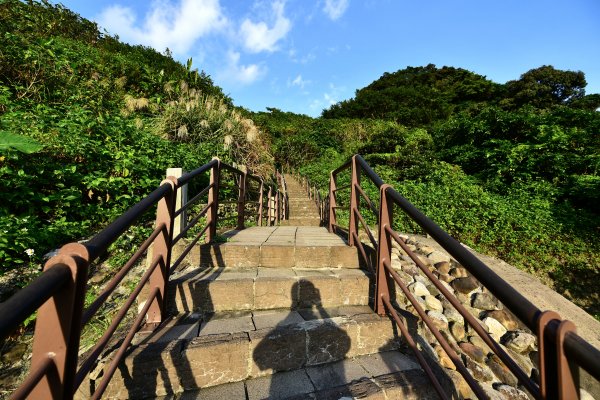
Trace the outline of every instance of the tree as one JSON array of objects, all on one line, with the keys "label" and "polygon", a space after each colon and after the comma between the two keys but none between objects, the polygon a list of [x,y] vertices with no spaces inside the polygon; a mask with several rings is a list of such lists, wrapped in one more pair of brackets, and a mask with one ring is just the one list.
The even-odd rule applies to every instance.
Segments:
[{"label": "tree", "polygon": [[519,107],[525,104],[530,104],[538,108],[547,108],[557,105],[568,105],[575,101],[585,97],[585,88],[587,84],[584,73],[580,71],[568,71],[560,70],[548,65],[533,69],[521,75],[519,80],[507,82],[508,96],[515,106]]}]

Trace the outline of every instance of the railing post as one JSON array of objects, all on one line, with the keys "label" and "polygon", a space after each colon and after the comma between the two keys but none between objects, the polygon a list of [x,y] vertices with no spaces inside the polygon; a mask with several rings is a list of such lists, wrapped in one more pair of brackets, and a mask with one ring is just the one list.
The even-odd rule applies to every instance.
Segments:
[{"label": "railing post", "polygon": [[[175,209],[178,210],[182,207],[187,203],[187,194],[188,185],[186,184],[177,189],[177,193],[175,197]],[[175,218],[173,229],[173,238],[180,234],[183,229],[185,228],[187,219],[186,214],[187,210],[185,210]],[[183,168],[168,168],[166,172],[166,177],[172,176],[176,178],[180,178],[183,174]]]},{"label": "railing post", "polygon": [[391,251],[392,247],[390,234],[386,231],[386,227],[392,228],[393,214],[393,202],[388,202],[386,191],[390,186],[385,184],[380,187],[380,209],[379,218],[378,241],[376,284],[375,292],[376,296],[375,305],[375,312],[382,316],[386,314],[385,307],[382,298],[383,294],[389,297],[388,280],[388,273],[384,266],[384,262],[391,263]]},{"label": "railing post", "polygon": [[351,173],[351,182],[350,205],[349,225],[348,238],[350,246],[355,246],[355,235],[358,236],[358,222],[357,213],[359,212],[360,198],[360,194],[357,189],[357,186],[360,185],[360,173],[359,166],[356,160],[356,156],[352,156]]},{"label": "railing post", "polygon": [[238,214],[237,221],[237,229],[241,230],[245,228],[245,202],[246,192],[247,170],[243,167],[243,172],[240,176],[239,181],[237,209]]},{"label": "railing post", "polygon": [[39,308],[35,328],[30,371],[34,371],[51,357],[54,368],[48,371],[30,393],[28,398],[43,398],[72,399],[78,357],[81,325],[89,263],[89,255],[84,245],[76,243],[71,243],[62,247],[58,254],[45,264],[44,271],[58,264],[63,264],[71,269],[71,278],[65,285],[64,289],[59,291]]},{"label": "railing post", "polygon": [[263,194],[264,188],[264,182],[261,178],[260,183],[259,193],[260,193],[259,199],[258,220],[258,226],[262,226],[263,216],[263,204],[264,192]]},{"label": "railing post", "polygon": [[168,283],[172,240],[172,235],[174,219],[175,206],[175,196],[177,185],[177,179],[173,177],[169,177],[160,184],[171,184],[171,190],[157,203],[157,213],[155,226],[165,225],[162,231],[155,239],[153,245],[153,259],[160,258],[158,267],[154,270],[149,279],[149,283],[151,290],[155,287],[159,289],[159,295],[153,299],[147,313],[146,324],[148,327],[157,326],[164,320],[166,307],[166,292]]},{"label": "railing post", "polygon": [[272,226],[272,215],[273,211],[272,196],[272,188],[270,185],[267,197],[267,226]]},{"label": "railing post", "polygon": [[275,196],[275,221],[277,225],[280,223],[280,192],[278,189]]},{"label": "railing post", "polygon": [[218,208],[220,177],[221,161],[216,157],[212,159],[218,162],[211,168],[210,175],[210,188],[208,194],[208,203],[210,206],[207,213],[208,233],[206,237],[206,244],[214,240],[216,236],[217,228]]},{"label": "railing post", "polygon": [[578,368],[569,361],[564,352],[564,341],[565,337],[568,332],[576,332],[576,328],[572,321],[566,320],[562,320],[559,314],[553,311],[544,311],[538,319],[538,336],[540,383],[540,392],[543,399],[562,400],[579,398],[578,388],[579,386],[579,377]]},{"label": "railing post", "polygon": [[334,227],[337,223],[336,219],[335,210],[336,205],[335,194],[336,185],[335,178],[332,171],[330,174],[329,197],[329,211],[328,209],[329,216],[328,231],[332,234],[334,231]]}]

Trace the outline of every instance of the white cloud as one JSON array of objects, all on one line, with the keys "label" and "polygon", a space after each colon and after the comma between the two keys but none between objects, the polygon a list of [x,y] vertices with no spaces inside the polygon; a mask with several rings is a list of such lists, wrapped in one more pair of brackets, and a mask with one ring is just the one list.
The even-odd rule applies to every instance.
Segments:
[{"label": "white cloud", "polygon": [[296,86],[300,88],[300,89],[304,89],[305,86],[309,84],[310,84],[310,80],[307,80],[303,79],[301,75],[299,74],[296,78],[292,80],[288,80],[288,87]]},{"label": "white cloud", "polygon": [[313,99],[309,106],[309,108],[313,113],[324,109],[329,107],[334,104],[340,101],[340,97],[345,90],[345,87],[340,87],[336,86],[332,83],[330,83],[328,92],[323,93],[322,97]]},{"label": "white cloud", "polygon": [[132,43],[150,46],[159,51],[163,51],[168,48],[178,55],[185,55],[200,37],[222,29],[228,24],[228,20],[223,14],[218,0],[181,0],[175,3],[167,0],[156,0],[150,5],[150,9],[142,22],[136,23],[137,16],[131,8],[118,5],[114,5],[104,9],[97,19],[98,24],[113,34],[118,34],[122,40]]},{"label": "white cloud", "polygon": [[240,65],[240,52],[230,51],[227,54],[227,66],[219,74],[219,78],[224,81],[237,84],[248,85],[263,77],[266,73],[266,68],[260,65],[256,64]]},{"label": "white cloud", "polygon": [[331,20],[337,20],[343,15],[347,8],[349,4],[349,0],[325,0],[325,5],[323,10]]},{"label": "white cloud", "polygon": [[272,4],[272,9],[275,19],[274,24],[270,29],[265,22],[253,22],[246,18],[242,23],[240,29],[240,35],[247,50],[254,53],[258,53],[264,51],[272,52],[277,50],[277,43],[287,35],[291,28],[291,23],[289,19],[284,16],[284,9],[285,3],[281,1],[277,1]]}]

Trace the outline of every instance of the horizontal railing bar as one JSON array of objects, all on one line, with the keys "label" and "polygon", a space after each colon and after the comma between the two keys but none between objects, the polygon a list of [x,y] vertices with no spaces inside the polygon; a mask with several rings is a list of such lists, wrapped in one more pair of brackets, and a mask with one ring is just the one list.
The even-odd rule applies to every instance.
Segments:
[{"label": "horizontal railing bar", "polygon": [[352,186],[352,184],[347,184],[349,185],[344,185],[340,187],[336,187],[338,188],[333,189],[333,192],[342,191],[340,190],[350,189]]},{"label": "horizontal railing bar", "polygon": [[368,235],[371,242],[376,249],[378,248],[378,244],[371,232],[362,215],[359,210],[355,209],[354,208],[354,212],[357,217],[358,217],[361,224]]},{"label": "horizontal railing bar", "polygon": [[214,183],[212,183],[205,188],[191,199],[186,202],[180,209],[175,212],[174,217],[176,217],[182,213],[185,210],[195,203],[198,199],[204,195],[213,187],[214,187]]},{"label": "horizontal railing bar", "polygon": [[129,309],[149,279],[152,273],[161,262],[162,260],[161,256],[157,255],[148,269],[142,277],[133,291],[115,317],[106,331],[95,345],[86,359],[82,362],[80,367],[76,374],[75,379],[74,390],[76,390],[81,384],[86,376],[89,372],[99,356],[109,342],[120,323],[126,315]]},{"label": "horizontal railing bar", "polygon": [[254,182],[262,183],[263,181],[260,177],[253,175],[249,174],[248,173],[247,178],[256,181]]},{"label": "horizontal railing bar", "polygon": [[385,306],[397,325],[400,329],[403,337],[408,343],[416,357],[419,363],[425,371],[441,399],[448,399],[447,395],[441,386],[437,378],[431,369],[431,368],[419,350],[412,336],[404,324],[400,319],[389,300],[388,295],[383,295],[382,299]]},{"label": "horizontal railing bar", "polygon": [[[18,388],[10,397],[10,400],[17,400],[26,399],[35,388],[45,375],[49,375],[49,371],[54,368],[53,375],[58,376],[58,372],[53,357],[48,355],[35,370],[28,375],[25,380]],[[63,393],[65,397],[69,397],[67,394]]]},{"label": "horizontal railing bar", "polygon": [[67,265],[61,264],[56,264],[45,271],[28,285],[0,304],[0,337],[2,341],[15,330],[23,321],[37,310],[42,305],[55,294],[60,291],[65,284],[72,278],[71,270]]},{"label": "horizontal railing bar", "polygon": [[202,217],[206,214],[209,209],[213,204],[213,202],[210,202],[187,224],[186,225],[182,231],[172,240],[171,246],[172,246],[178,242],[181,238],[183,238],[190,229],[197,224],[201,217]]},{"label": "horizontal railing bar", "polygon": [[197,243],[200,238],[207,230],[210,226],[210,224],[207,224],[185,249],[175,262],[171,264],[169,274],[176,269],[196,243]]},{"label": "horizontal railing bar", "polygon": [[335,176],[339,174],[342,170],[347,169],[350,167],[351,167],[352,162],[352,158],[345,163],[336,169],[331,172],[331,174]]},{"label": "horizontal railing bar", "polygon": [[151,234],[143,243],[140,247],[121,269],[117,273],[106,286],[102,292],[84,312],[81,324],[82,328],[89,321],[126,275],[141,256],[153,242],[154,240],[166,227],[164,223],[157,226]]},{"label": "horizontal railing bar", "polygon": [[168,183],[164,183],[143,199],[128,210],[108,226],[84,244],[89,253],[89,262],[91,262],[108,249],[109,246],[152,206],[156,205],[161,199],[172,191],[172,186]]},{"label": "horizontal railing bar", "polygon": [[[585,370],[592,375],[595,379],[600,380],[600,351],[589,343],[576,333],[572,332],[567,332],[564,341],[564,347],[567,357],[574,360]],[[551,321],[550,325],[556,321]],[[552,332],[556,332],[555,328]]]},{"label": "horizontal railing bar", "polygon": [[244,173],[240,170],[234,167],[224,163],[221,163],[221,168],[227,170],[232,173],[239,175],[243,175]]},{"label": "horizontal railing bar", "polygon": [[485,343],[504,363],[520,382],[534,397],[539,398],[540,394],[539,387],[531,381],[527,375],[519,366],[499,345],[483,328],[477,320],[473,316],[460,302],[431,272],[416,255],[406,244],[396,232],[387,225],[383,228],[402,248],[440,292],[464,318],[478,335]]},{"label": "horizontal railing bar", "polygon": [[356,232],[352,232],[352,235],[355,241],[361,255],[366,265],[368,265],[370,270],[375,275],[375,271],[370,261],[371,261],[367,256],[363,245],[360,241]]},{"label": "horizontal railing bar", "polygon": [[231,190],[231,191],[236,193],[239,192],[239,187],[234,185],[228,185],[220,183],[219,186],[219,192],[221,195],[221,191],[224,190]]},{"label": "horizontal railing bar", "polygon": [[458,355],[449,345],[448,343],[435,326],[430,318],[425,312],[395,270],[394,270],[389,263],[388,259],[383,260],[383,265],[388,272],[401,289],[402,291],[422,320],[436,339],[457,369],[478,398],[487,399],[488,397],[485,392],[469,372],[463,364]]},{"label": "horizontal railing bar", "polygon": [[356,185],[356,188],[367,203],[372,212],[374,213],[377,220],[378,220],[379,216],[379,210],[370,199],[363,189],[360,185]]},{"label": "horizontal railing bar", "polygon": [[379,176],[360,155],[356,155],[356,160],[357,162],[365,173],[368,178],[376,185],[379,190],[384,183],[384,182]]},{"label": "horizontal railing bar", "polygon": [[130,344],[135,334],[140,327],[154,299],[158,298],[159,290],[156,286],[150,293],[143,308],[139,313],[128,333],[106,371],[100,383],[93,394],[92,399],[97,399],[101,398],[117,368],[124,356],[127,348]]},{"label": "horizontal railing bar", "polygon": [[536,324],[541,311],[526,298],[505,281],[473,254],[426,216],[394,189],[389,186],[382,195],[387,195],[413,220],[419,225],[454,258],[470,272],[486,287],[530,329],[535,332],[537,328]]},{"label": "horizontal railing bar", "polygon": [[[209,170],[215,166],[219,163],[219,159],[213,159],[208,163],[192,171],[185,173],[181,177],[177,178],[178,186],[180,187],[187,183],[192,179],[198,175]],[[223,165],[225,164],[220,164]]]}]

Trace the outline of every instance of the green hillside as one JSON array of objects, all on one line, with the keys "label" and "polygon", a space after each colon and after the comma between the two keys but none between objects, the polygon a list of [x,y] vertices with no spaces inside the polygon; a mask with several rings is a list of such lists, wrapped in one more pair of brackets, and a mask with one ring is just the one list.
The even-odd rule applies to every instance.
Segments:
[{"label": "green hillside", "polygon": [[189,170],[205,163],[214,155],[244,163],[263,175],[268,175],[272,164],[261,135],[244,111],[233,106],[232,102],[206,73],[191,69],[191,59],[185,66],[150,48],[128,45],[100,32],[95,24],[62,7],[44,3],[11,0],[0,3],[0,176],[3,188],[0,192],[0,273],[30,265],[34,267],[40,263],[44,253],[68,241],[87,238],[159,185],[166,167],[182,167]]},{"label": "green hillside", "polygon": [[[355,97],[332,106],[316,119],[272,109],[264,113],[257,113],[254,118],[271,136],[274,156],[279,163],[298,169],[326,189],[330,172],[355,153],[361,153],[381,176],[451,234],[473,248],[501,258],[538,276],[596,316],[600,316],[600,300],[596,285],[600,275],[600,126],[600,94],[585,95],[585,77],[582,72],[564,71],[545,66],[524,73],[519,80],[498,84],[463,69],[428,65],[387,73],[366,87],[356,91]],[[413,224],[401,219],[398,229],[410,232],[420,232]],[[370,188],[370,197],[378,198],[375,188]]]}]

